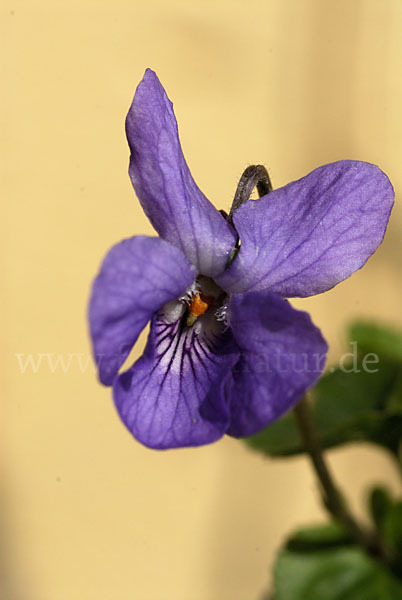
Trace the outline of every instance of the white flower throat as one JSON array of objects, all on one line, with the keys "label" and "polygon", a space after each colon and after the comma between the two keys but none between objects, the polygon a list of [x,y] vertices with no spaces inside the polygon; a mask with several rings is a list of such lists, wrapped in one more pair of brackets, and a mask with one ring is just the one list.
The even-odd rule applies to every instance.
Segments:
[{"label": "white flower throat", "polygon": [[204,276],[199,276],[181,297],[166,304],[158,311],[155,323],[156,331],[155,343],[161,366],[167,367],[172,371],[179,373],[184,367],[188,368],[195,355],[202,361],[213,352],[219,337],[227,328],[226,313],[227,315],[226,294],[212,279]]}]

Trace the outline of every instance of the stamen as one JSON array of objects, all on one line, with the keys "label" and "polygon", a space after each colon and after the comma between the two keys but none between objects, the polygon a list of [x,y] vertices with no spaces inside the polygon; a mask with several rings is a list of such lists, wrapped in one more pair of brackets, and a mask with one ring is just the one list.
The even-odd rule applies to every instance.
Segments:
[{"label": "stamen", "polygon": [[224,304],[218,308],[215,313],[215,317],[217,321],[223,322],[227,325],[227,315],[228,305]]},{"label": "stamen", "polygon": [[187,304],[191,304],[192,301],[195,295],[199,293],[200,287],[199,283],[195,280],[191,285],[179,299],[180,302]]},{"label": "stamen", "polygon": [[196,292],[192,299],[191,303],[189,307],[189,315],[187,319],[187,326],[191,327],[195,322],[199,316],[203,315],[208,309],[210,305],[209,301],[210,299],[203,296],[201,297],[200,293]]},{"label": "stamen", "polygon": [[[197,322],[198,318],[202,316],[210,309],[214,307],[218,309],[225,297],[225,293],[221,290],[211,278],[199,274],[197,278],[179,299],[181,306],[186,305],[187,313],[186,323],[187,327],[191,327]],[[226,308],[222,307],[222,316],[217,320],[225,320]],[[203,319],[197,324],[201,327],[207,322]],[[215,315],[211,309],[210,315],[216,323]]]}]

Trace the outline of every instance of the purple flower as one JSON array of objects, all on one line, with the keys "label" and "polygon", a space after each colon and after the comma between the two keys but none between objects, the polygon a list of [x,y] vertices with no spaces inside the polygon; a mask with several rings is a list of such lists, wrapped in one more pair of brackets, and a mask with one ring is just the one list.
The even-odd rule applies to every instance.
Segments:
[{"label": "purple flower", "polygon": [[[100,379],[106,385],[112,385],[117,410],[133,436],[147,446],[160,449],[211,443],[226,434],[238,437],[252,435],[289,410],[316,381],[323,369],[327,347],[319,329],[315,327],[307,313],[296,310],[283,298],[310,296],[328,290],[361,268],[383,239],[393,202],[393,189],[386,175],[374,165],[355,161],[341,161],[318,168],[304,178],[240,206],[233,214],[233,224],[215,209],[195,184],[182,153],[173,107],[155,73],[148,69],[137,90],[125,124],[131,152],[129,175],[144,210],[160,237],[137,236],[120,242],[109,251],[94,282],[89,310],[90,328]],[[147,322],[152,321],[147,346],[141,358],[123,374],[118,372]],[[237,233],[242,246],[235,257]]]}]

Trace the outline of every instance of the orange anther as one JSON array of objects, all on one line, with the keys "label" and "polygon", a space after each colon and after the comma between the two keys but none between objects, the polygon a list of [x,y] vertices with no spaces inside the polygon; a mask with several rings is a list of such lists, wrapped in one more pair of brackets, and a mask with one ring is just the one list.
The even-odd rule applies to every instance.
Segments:
[{"label": "orange anther", "polygon": [[191,304],[189,307],[190,316],[191,315],[195,316],[193,317],[198,317],[204,314],[207,310],[209,306],[209,304],[202,299],[201,298],[198,292],[193,298]]}]

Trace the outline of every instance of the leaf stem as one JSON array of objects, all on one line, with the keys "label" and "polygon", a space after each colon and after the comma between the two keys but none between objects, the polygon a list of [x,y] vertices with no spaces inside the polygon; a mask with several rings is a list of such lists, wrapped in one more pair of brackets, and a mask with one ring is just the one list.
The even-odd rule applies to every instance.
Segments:
[{"label": "leaf stem", "polygon": [[368,552],[382,562],[388,563],[390,558],[386,550],[375,532],[364,527],[358,522],[350,511],[338,487],[335,482],[324,457],[321,445],[314,423],[308,400],[305,396],[294,409],[294,412],[304,444],[311,460],[320,483],[322,497],[324,505],[330,514],[343,524],[352,537]]}]

